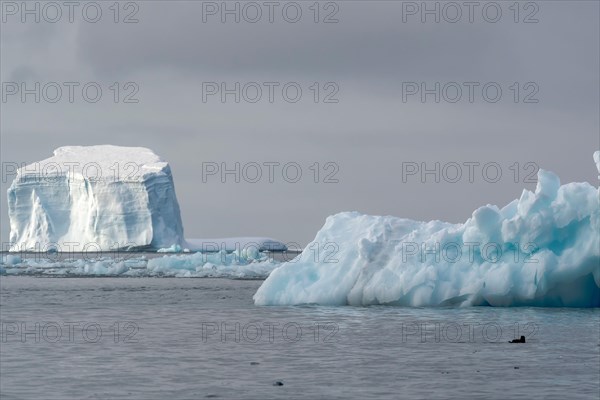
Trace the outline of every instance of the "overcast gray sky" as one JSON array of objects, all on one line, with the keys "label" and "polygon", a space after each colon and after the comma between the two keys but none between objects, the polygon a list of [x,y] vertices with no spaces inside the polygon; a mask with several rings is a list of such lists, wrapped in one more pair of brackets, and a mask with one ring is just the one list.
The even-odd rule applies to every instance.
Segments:
[{"label": "overcast gray sky", "polygon": [[[422,2],[374,1],[296,2],[274,2],[271,22],[266,3],[239,2],[240,22],[230,13],[221,21],[222,2],[180,1],[147,1],[121,2],[117,16],[112,1],[97,3],[103,14],[94,24],[96,5],[76,1],[71,22],[65,5],[59,19],[54,6],[39,1],[40,21],[21,10],[21,2],[3,2],[0,45],[2,93],[0,124],[2,165],[35,161],[49,157],[57,146],[107,144],[149,147],[171,164],[187,237],[267,236],[304,245],[313,238],[327,216],[343,210],[427,220],[465,221],[476,207],[490,203],[502,206],[536,184],[526,180],[533,164],[557,173],[563,181],[598,182],[591,154],[600,147],[599,104],[599,15],[599,1],[577,1],[497,2],[474,2],[471,10],[461,2],[427,2],[428,9],[439,9],[439,16],[421,13]],[[256,183],[215,175],[202,179],[207,163],[224,163],[232,169],[236,162],[263,164],[263,177]],[[37,104],[33,95],[9,94],[12,82],[32,88],[56,82],[65,90],[56,103],[48,101],[55,96],[50,85]],[[257,81],[263,96],[254,103],[256,85],[246,85],[237,104],[230,93],[222,103],[220,94],[207,95],[211,82],[232,87]],[[431,174],[423,184],[419,174],[402,177],[409,164],[433,168],[436,161],[448,173],[437,184]],[[96,104],[83,99],[81,87],[92,81],[102,88],[102,96]],[[1,196],[0,235],[2,242],[8,241],[7,201]],[[293,170],[284,179],[281,165],[297,162],[303,175],[295,184]],[[503,176],[495,183],[493,167],[485,177],[481,166],[496,162]],[[439,82],[439,104],[433,92],[421,98],[421,84],[433,90]],[[72,104],[64,82],[78,82]],[[279,162],[269,183],[265,162]],[[462,166],[463,177],[453,184],[455,163]],[[1,190],[5,194],[12,178],[3,172]],[[472,184],[468,178],[468,162],[476,162]],[[272,103],[265,82],[276,82]],[[137,87],[136,103],[123,102]],[[303,92],[298,102],[291,102],[298,86]],[[473,82],[472,100],[465,82]],[[116,81],[119,88],[118,103],[114,99]],[[457,100],[456,86],[462,88],[462,97]],[[281,87],[291,87],[285,98]],[[315,184],[315,162],[320,172]],[[234,10],[237,2],[226,2]]]}]

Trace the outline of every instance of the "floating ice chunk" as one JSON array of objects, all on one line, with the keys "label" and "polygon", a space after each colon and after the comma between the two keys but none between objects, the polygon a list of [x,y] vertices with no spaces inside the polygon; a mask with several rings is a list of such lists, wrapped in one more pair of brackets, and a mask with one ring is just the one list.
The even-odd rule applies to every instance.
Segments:
[{"label": "floating ice chunk", "polygon": [[136,256],[136,253],[121,253],[122,257],[100,257],[92,259],[67,259],[54,261],[50,258],[46,259],[30,255],[23,257],[16,255],[3,255],[0,265],[0,275],[40,275],[63,276],[128,276],[141,277],[145,276],[158,277],[216,277],[242,279],[264,279],[276,268],[282,264],[269,259],[266,253],[239,254],[220,252],[205,254],[198,253],[183,255],[170,255],[148,260],[143,256]]},{"label": "floating ice chunk", "polygon": [[16,265],[22,262],[21,256],[15,255],[5,254],[7,255],[2,255],[2,264],[6,266],[9,266]]},{"label": "floating ice chunk", "polygon": [[[323,227],[301,255],[273,271],[254,296],[256,305],[287,305],[315,303],[325,305],[360,305],[387,304],[409,306],[480,305],[505,306],[547,306],[600,307],[600,220],[599,189],[587,183],[571,183],[561,186],[558,176],[540,169],[535,192],[525,190],[520,198],[501,209],[488,205],[474,211],[472,217],[463,224],[451,224],[438,221],[421,222],[387,216],[372,216],[351,212],[341,213],[328,217]],[[333,255],[326,253],[332,248],[337,249]],[[594,157],[598,165],[598,151]]]},{"label": "floating ice chunk", "polygon": [[270,260],[266,254],[252,251],[238,251],[231,253],[224,251],[213,253],[196,253],[189,255],[181,255],[165,256],[149,260],[147,268],[151,274],[156,275],[186,277],[224,277],[247,278],[265,278],[273,270],[281,264]]},{"label": "floating ice chunk", "polygon": [[[173,244],[173,245],[167,248],[162,248],[157,250],[158,253],[179,253],[183,251],[182,247],[178,244]],[[186,249],[186,250],[190,251],[187,249]]]}]

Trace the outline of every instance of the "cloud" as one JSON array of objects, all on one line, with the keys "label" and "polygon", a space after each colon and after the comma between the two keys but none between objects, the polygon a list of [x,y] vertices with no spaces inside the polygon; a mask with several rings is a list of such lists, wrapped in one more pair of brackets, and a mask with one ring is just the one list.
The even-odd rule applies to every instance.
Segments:
[{"label": "cloud", "polygon": [[[528,161],[557,172],[564,181],[596,179],[590,153],[599,147],[599,39],[598,3],[578,3],[577,7],[565,2],[540,3],[536,24],[515,23],[507,5],[499,23],[488,23],[479,16],[474,23],[421,23],[418,16],[402,23],[402,2],[339,2],[338,24],[315,23],[309,3],[302,3],[305,18],[292,24],[279,17],[272,23],[222,23],[212,16],[202,23],[202,2],[140,2],[134,24],[114,23],[109,9],[100,22],[22,24],[15,19],[2,24],[2,81],[77,82],[97,82],[104,89],[101,101],[92,104],[79,98],[73,102],[21,102],[17,96],[2,104],[0,153],[3,161],[29,162],[45,158],[60,145],[105,143],[147,146],[171,162],[188,236],[263,235],[307,243],[330,213],[347,210],[424,219],[465,220],[479,204],[508,202],[533,185],[512,179],[510,167],[517,161],[521,170]],[[281,179],[273,183],[201,182],[202,162],[299,162],[306,178],[294,185]],[[494,185],[480,178],[473,183],[401,182],[402,162],[437,162],[498,162],[504,169],[504,178]],[[224,104],[218,94],[203,102],[203,82],[264,84],[279,81],[276,101],[270,104],[265,93],[258,103],[234,102],[231,95]],[[443,97],[436,104],[434,95],[413,95],[405,102],[401,92],[406,81],[431,88],[454,82],[463,89],[463,97],[454,104]],[[313,183],[311,165],[335,162],[340,167],[338,184]],[[296,103],[286,102],[279,90],[289,81],[302,87],[302,99]],[[497,83],[503,90],[499,103],[485,101],[481,89],[487,82]],[[1,197],[0,236],[9,237],[5,196]],[[136,83],[138,103],[123,103],[127,82]],[[338,103],[324,103],[327,82],[336,83]],[[465,82],[478,82],[475,101],[469,103]],[[118,82],[119,102],[113,102],[113,83]],[[321,2],[320,22],[328,11]],[[538,103],[523,103],[530,94]],[[121,10],[121,20],[131,10]]]}]

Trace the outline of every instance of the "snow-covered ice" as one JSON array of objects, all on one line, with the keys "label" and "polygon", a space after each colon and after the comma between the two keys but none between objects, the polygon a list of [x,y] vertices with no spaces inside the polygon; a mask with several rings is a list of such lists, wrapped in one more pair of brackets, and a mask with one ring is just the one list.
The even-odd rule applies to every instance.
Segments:
[{"label": "snow-covered ice", "polygon": [[100,145],[96,146],[70,146],[57,148],[52,157],[20,168],[8,192],[8,209],[11,233],[10,240],[13,251],[45,251],[50,244],[61,251],[108,250],[118,248],[163,248],[184,243],[183,229],[170,166],[147,148]]},{"label": "snow-covered ice", "polygon": [[[329,217],[313,241],[298,258],[274,270],[253,297],[256,305],[289,305],[314,303],[324,305],[361,305],[388,304],[410,306],[478,305],[507,306],[566,306],[579,307],[600,306],[600,191],[589,183],[569,183],[561,186],[558,176],[540,169],[535,193],[524,189],[521,197],[501,209],[490,204],[476,210],[464,224],[452,224],[439,221],[422,222],[388,216],[372,216],[351,212],[340,213]],[[594,158],[600,173],[600,152],[595,152]]]}]

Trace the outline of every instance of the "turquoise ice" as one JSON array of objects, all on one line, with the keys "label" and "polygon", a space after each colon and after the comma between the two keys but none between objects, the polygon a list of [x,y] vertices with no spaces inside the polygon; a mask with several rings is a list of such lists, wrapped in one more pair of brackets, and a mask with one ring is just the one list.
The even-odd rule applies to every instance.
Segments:
[{"label": "turquoise ice", "polygon": [[[319,304],[324,305],[363,305],[388,304],[406,306],[543,306],[600,307],[600,212],[598,188],[588,183],[569,183],[561,186],[559,178],[551,172],[539,170],[536,192],[524,190],[520,198],[501,208],[491,205],[478,208],[464,224],[452,224],[439,221],[421,222],[389,216],[372,216],[350,211],[329,216],[315,238],[298,258],[275,269],[253,297],[257,305]],[[600,152],[595,152],[594,159],[600,173]]]}]

